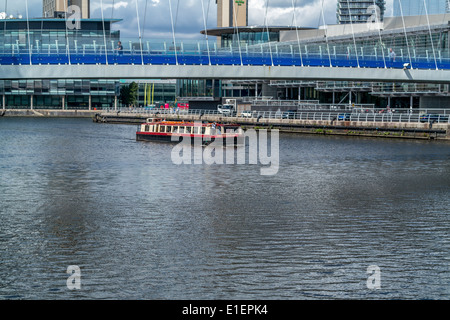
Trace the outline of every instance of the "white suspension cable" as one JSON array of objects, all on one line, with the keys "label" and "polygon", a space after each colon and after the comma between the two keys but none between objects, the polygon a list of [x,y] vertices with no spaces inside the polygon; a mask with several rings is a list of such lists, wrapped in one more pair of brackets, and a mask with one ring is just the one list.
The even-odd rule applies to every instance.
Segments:
[{"label": "white suspension cable", "polygon": [[323,6],[324,0],[322,0],[322,9],[321,7],[322,15],[322,19],[324,24],[325,32],[325,36],[327,48],[328,54],[329,59],[330,67],[332,67],[332,64],[330,52],[328,40],[328,30],[327,25],[325,21],[324,12]]},{"label": "white suspension cable", "polygon": [[412,61],[410,51],[407,35],[406,29],[403,12],[401,0],[398,0],[399,2],[401,16],[402,18],[403,28],[405,36],[405,40],[407,45],[407,49],[409,58],[410,64],[411,69],[413,69]]},{"label": "white suspension cable", "polygon": [[142,42],[141,31],[141,27],[139,17],[139,13],[138,0],[135,0],[134,2],[136,5],[136,14],[138,26],[139,44],[141,52],[141,64],[144,64],[144,55],[142,51]]},{"label": "white suspension cable", "polygon": [[[41,40],[43,37],[43,31],[44,19],[42,19],[41,22],[40,37]],[[41,50],[42,48],[42,39],[41,41]]]},{"label": "white suspension cable", "polygon": [[28,6],[28,0],[26,0],[26,8],[27,26],[27,32],[29,55],[30,63],[28,64],[32,65],[32,60],[31,45],[30,32],[29,23]]},{"label": "white suspension cable", "polygon": [[106,65],[108,65],[108,59],[107,46],[106,37],[105,24],[104,20],[103,5],[103,0],[101,0],[101,11],[102,23],[103,33],[104,43],[105,53]]},{"label": "white suspension cable", "polygon": [[135,2],[137,18],[139,41],[140,46],[141,62],[142,66],[144,64],[143,53],[142,39],[141,34],[140,24],[139,11],[138,4],[138,0],[135,0]]},{"label": "white suspension cable", "polygon": [[147,12],[148,0],[146,0],[145,4],[144,15],[144,19],[142,29],[142,39],[145,40],[145,30],[146,18]]},{"label": "white suspension cable", "polygon": [[113,19],[114,15],[115,0],[112,0],[112,4],[111,15],[111,21]]},{"label": "white suspension cable", "polygon": [[242,53],[241,49],[240,38],[239,33],[237,20],[238,10],[236,10],[236,4],[233,0],[233,9],[232,7],[233,13],[234,21],[236,33],[237,33],[237,39],[239,51],[240,59],[241,63],[241,67],[243,64]]},{"label": "white suspension cable", "polygon": [[169,0],[170,18],[171,18],[172,32],[174,47],[175,53],[176,65],[178,65],[177,49],[176,44],[175,34],[174,25],[172,10],[171,0]]},{"label": "white suspension cable", "polygon": [[207,11],[206,18],[207,24],[208,22],[210,8],[211,0],[209,0],[208,3]]},{"label": "white suspension cable", "polygon": [[425,10],[427,21],[429,32],[430,37],[430,41],[432,45],[433,54],[435,63],[436,70],[438,70],[438,67],[436,57],[433,41],[431,30],[428,14],[428,12],[425,0],[423,0]]},{"label": "white suspension cable", "polygon": [[376,23],[378,24],[377,27],[378,32],[380,41],[380,45],[385,69],[387,68],[386,61],[384,53],[383,44],[381,33],[381,29],[379,25],[381,23],[381,19],[379,15],[380,9],[377,5],[376,6],[375,0],[373,0],[374,6],[374,8],[376,12]]},{"label": "white suspension cable", "polygon": [[206,22],[208,23],[209,14],[210,8],[211,0],[209,0],[208,3],[207,11],[206,16]]},{"label": "white suspension cable", "polygon": [[[5,17],[4,22],[4,37],[6,37],[6,23],[7,17]],[[7,5],[8,1],[6,0],[5,1],[5,7],[4,11],[7,16]]]},{"label": "white suspension cable", "polygon": [[303,68],[303,64],[301,48],[299,37],[299,33],[297,21],[296,16],[296,1],[298,0],[295,0],[295,2],[294,4],[294,0],[292,0],[293,12],[293,18],[296,30],[297,41],[299,50],[299,53],[300,57],[301,65]]},{"label": "white suspension cable", "polygon": [[180,0],[177,0],[177,3],[175,15],[174,30],[175,34],[176,33],[178,20],[179,6]]},{"label": "white suspension cable", "polygon": [[206,24],[208,25],[209,16],[210,10],[211,0],[208,0],[208,5],[206,13]]},{"label": "white suspension cable", "polygon": [[64,1],[65,20],[66,21],[65,25],[66,41],[66,52],[68,56],[68,60],[70,66],[71,64],[70,45],[68,30],[68,21],[67,16],[68,12],[67,3],[68,2]]},{"label": "white suspension cable", "polygon": [[272,67],[274,65],[272,51],[270,40],[270,35],[267,20],[267,13],[269,4],[269,0],[266,0],[265,15],[265,19],[264,19],[267,32],[269,48],[271,60]]},{"label": "white suspension cable", "polygon": [[202,9],[204,24],[205,33],[205,37],[207,49],[209,65],[211,65],[211,59],[210,55],[208,39],[207,26],[206,17],[205,13],[203,0],[200,0],[202,4]]},{"label": "white suspension cable", "polygon": [[[446,14],[443,14],[442,16],[443,18],[441,24],[445,24],[446,17],[448,17],[448,13],[450,13],[450,0],[446,0]],[[441,32],[441,36],[439,36],[439,43],[438,45],[441,49],[442,47],[442,42],[444,41],[442,35],[442,30]],[[441,52],[439,50],[439,59],[441,63],[442,61]],[[447,57],[449,53],[447,50]],[[444,55],[445,53],[446,49],[445,51],[444,49]],[[448,22],[447,23],[448,25]]]},{"label": "white suspension cable", "polygon": [[350,10],[349,0],[347,0],[347,10],[348,8],[350,22],[351,28],[353,39],[355,50],[355,54],[357,62],[358,68],[360,67],[359,63],[358,54],[357,50],[355,37],[354,32],[352,20],[352,16]]}]

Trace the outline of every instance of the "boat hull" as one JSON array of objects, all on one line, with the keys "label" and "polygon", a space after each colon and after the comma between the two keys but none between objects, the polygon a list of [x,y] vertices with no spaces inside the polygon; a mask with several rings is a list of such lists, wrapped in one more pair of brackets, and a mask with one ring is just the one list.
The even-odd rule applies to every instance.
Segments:
[{"label": "boat hull", "polygon": [[238,143],[238,134],[231,137],[211,136],[187,135],[178,135],[172,140],[172,135],[166,134],[160,134],[141,132],[136,132],[136,141],[147,141],[171,143],[178,143],[182,141],[181,137],[186,138],[191,138],[191,144],[198,143],[198,139],[201,139],[203,145],[208,145],[217,140],[224,146],[236,146]]}]

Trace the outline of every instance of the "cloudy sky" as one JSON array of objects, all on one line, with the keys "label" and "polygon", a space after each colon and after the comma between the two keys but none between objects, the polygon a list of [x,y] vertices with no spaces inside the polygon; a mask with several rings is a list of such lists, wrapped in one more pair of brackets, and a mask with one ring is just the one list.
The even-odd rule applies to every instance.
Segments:
[{"label": "cloudy sky", "polygon": [[[121,30],[122,37],[136,37],[138,33],[138,25],[137,12],[139,12],[139,23],[145,38],[163,38],[170,39],[172,35],[172,27],[169,0],[91,0],[91,17],[101,18],[102,13],[101,9],[103,3],[103,14],[105,18],[119,18],[124,20],[120,23],[116,24],[115,28]],[[280,26],[293,25],[294,19],[293,1],[296,7],[295,18],[298,26],[316,27],[323,24],[322,9],[326,24],[334,24],[336,20],[336,0],[249,0],[249,25],[264,25],[267,11],[267,25]],[[200,38],[199,30],[204,29],[204,20],[207,20],[207,28],[216,27],[216,7],[215,0],[170,0],[172,4],[172,13],[176,36],[180,39]],[[20,14],[26,17],[26,3],[28,2],[28,11],[29,17],[42,17],[42,0],[24,0],[16,1],[0,0],[0,12],[6,10],[8,14],[16,15]],[[392,12],[392,0],[387,0],[387,7],[386,16],[390,16]]]}]

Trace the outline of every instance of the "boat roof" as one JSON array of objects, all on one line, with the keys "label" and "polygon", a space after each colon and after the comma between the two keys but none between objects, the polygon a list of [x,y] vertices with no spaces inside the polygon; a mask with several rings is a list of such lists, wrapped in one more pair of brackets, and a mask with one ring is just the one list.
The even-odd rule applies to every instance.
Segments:
[{"label": "boat roof", "polygon": [[[171,126],[209,126],[213,125],[214,122],[209,122],[189,121],[175,121],[165,120],[153,119],[153,121],[148,121],[152,119],[147,119],[146,125],[151,124],[159,124]],[[216,121],[216,126],[225,127],[237,127],[240,125],[236,124],[229,124],[217,123]]]}]

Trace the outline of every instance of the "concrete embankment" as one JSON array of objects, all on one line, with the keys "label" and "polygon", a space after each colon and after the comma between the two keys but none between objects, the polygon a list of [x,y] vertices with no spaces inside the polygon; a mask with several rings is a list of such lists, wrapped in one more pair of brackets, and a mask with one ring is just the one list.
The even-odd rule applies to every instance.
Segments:
[{"label": "concrete embankment", "polygon": [[[229,122],[240,124],[245,128],[278,129],[282,132],[304,133],[311,134],[334,135],[357,136],[411,139],[427,139],[450,140],[450,124],[444,123],[396,122],[376,122],[354,121],[318,120],[282,119],[224,117],[215,115],[182,115],[169,114],[158,116],[167,120],[177,120]],[[144,114],[134,114],[105,113],[94,115],[94,122],[111,123],[115,123],[138,124],[142,123],[151,116]]]},{"label": "concrete embankment", "polygon": [[43,109],[8,109],[0,111],[0,116],[11,117],[67,117],[74,118],[78,117],[83,118],[92,118],[99,111],[79,110],[65,110]]}]

